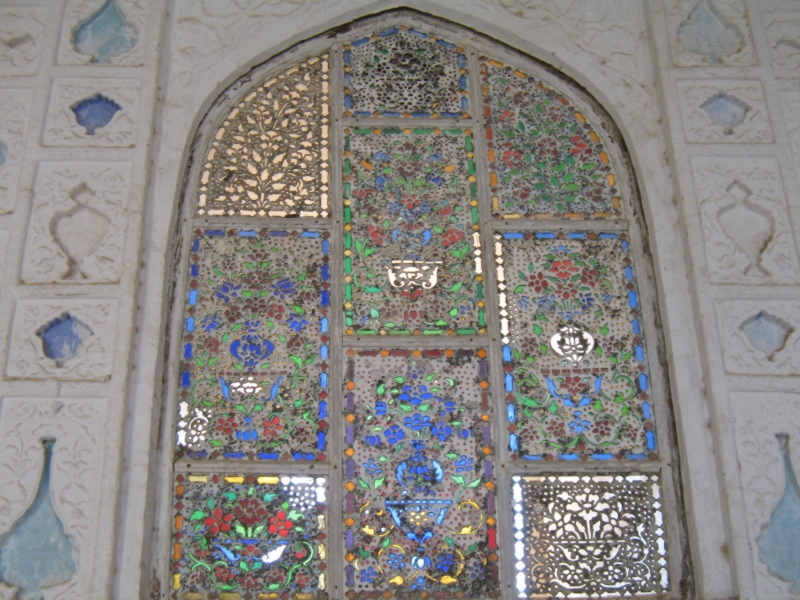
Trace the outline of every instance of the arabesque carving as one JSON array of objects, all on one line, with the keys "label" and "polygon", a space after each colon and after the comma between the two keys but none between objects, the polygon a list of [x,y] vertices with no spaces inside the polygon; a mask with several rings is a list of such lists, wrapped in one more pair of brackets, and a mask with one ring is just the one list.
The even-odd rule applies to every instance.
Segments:
[{"label": "arabesque carving", "polygon": [[705,244],[710,280],[716,283],[767,283],[792,284],[800,281],[797,252],[789,224],[779,168],[776,160],[771,158],[721,158],[697,157],[692,160],[696,193]]},{"label": "arabesque carving", "polygon": [[22,279],[29,283],[66,282],[79,281],[89,283],[118,281],[120,277],[132,164],[125,162],[84,162],[42,162],[39,166],[23,258]]},{"label": "arabesque carving", "polygon": [[56,438],[51,474],[52,499],[56,511],[73,543],[78,570],[66,583],[47,589],[45,597],[62,599],[87,598],[90,590],[97,532],[99,524],[96,518],[101,478],[101,452],[106,412],[106,399],[97,398],[35,397],[31,398],[7,397],[2,399],[0,414],[0,529],[0,535],[6,532],[24,511],[37,491],[43,459],[41,438]]},{"label": "arabesque carving", "polygon": [[[0,89],[0,141],[4,159],[0,169],[0,214],[12,212],[16,206],[19,175],[22,163],[29,118],[31,104],[33,96],[33,89]],[[2,17],[0,12],[0,22]]]},{"label": "arabesque carving", "polygon": [[[110,378],[115,346],[117,300],[105,299],[77,298],[73,299],[49,298],[45,299],[23,299],[17,301],[12,325],[6,369],[6,375],[11,378],[33,379],[104,380]],[[74,356],[64,361],[63,366],[59,366],[59,361],[45,355],[42,338],[37,334],[43,326],[61,317],[66,313],[82,323],[93,333],[84,339]]]},{"label": "arabesque carving", "polygon": [[0,76],[12,76],[35,75],[38,70],[38,66],[47,18],[48,9],[44,7],[0,6]]}]

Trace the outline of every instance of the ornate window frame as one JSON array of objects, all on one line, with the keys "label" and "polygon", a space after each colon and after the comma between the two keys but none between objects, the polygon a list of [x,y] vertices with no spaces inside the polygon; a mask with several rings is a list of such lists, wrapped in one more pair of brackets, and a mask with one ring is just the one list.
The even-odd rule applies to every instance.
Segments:
[{"label": "ornate window frame", "polygon": [[[603,230],[628,231],[637,272],[645,330],[649,332],[649,365],[661,456],[656,460],[636,461],[635,472],[661,475],[666,520],[665,535],[670,555],[670,594],[664,597],[678,597],[692,580],[682,505],[678,462],[663,337],[661,333],[656,282],[648,248],[648,238],[638,187],[623,139],[611,117],[587,91],[550,66],[460,26],[410,11],[394,11],[358,21],[334,38],[323,34],[301,43],[258,66],[229,86],[206,113],[193,140],[176,222],[171,290],[169,342],[164,380],[160,462],[157,466],[156,533],[153,548],[153,569],[162,583],[171,582],[168,572],[171,533],[172,453],[177,415],[175,401],[180,373],[181,328],[188,277],[188,257],[193,225],[214,223],[232,227],[278,227],[295,230],[311,227],[331,230],[331,273],[342,273],[343,239],[334,233],[343,221],[342,192],[342,158],[335,150],[342,142],[342,127],[367,122],[374,127],[398,126],[397,117],[342,117],[341,80],[343,51],[338,39],[354,39],[359,33],[385,29],[398,22],[414,23],[445,38],[462,40],[467,50],[472,106],[481,106],[478,57],[484,53],[508,65],[522,65],[526,72],[540,79],[556,81],[591,123],[597,123],[615,169],[625,212],[630,218],[602,222]],[[330,47],[331,128],[330,133],[330,218],[269,218],[229,217],[199,218],[193,214],[203,162],[193,158],[204,154],[220,122],[243,96],[268,78]],[[501,582],[515,580],[511,498],[512,477],[573,474],[584,475],[631,472],[620,463],[567,462],[555,461],[543,465],[510,459],[502,420],[494,418],[492,427],[500,468],[495,476],[499,490],[505,490],[507,500],[498,502],[498,534],[501,544]],[[302,472],[317,475],[324,471],[329,480],[330,552],[336,555],[334,544],[343,538],[343,525],[335,512],[343,502],[341,462],[343,418],[339,409],[331,407],[329,460],[322,464],[269,464],[268,471],[279,474]],[[481,224],[487,289],[496,289],[494,266],[488,251],[495,232],[555,228],[554,221],[495,220],[491,218],[488,166],[482,158],[477,161]],[[490,372],[502,373],[503,367],[499,348],[499,308],[493,293],[487,295],[487,335],[452,340],[465,347],[490,347]],[[333,567],[329,570],[328,596],[339,597],[344,593],[343,574]],[[343,360],[331,360],[330,390],[341,390],[344,382]],[[391,341],[408,348],[442,347],[442,340],[413,338],[405,342]],[[572,219],[557,222],[562,231],[584,231],[597,222]],[[386,337],[375,339],[358,336],[344,340],[366,348],[380,348],[389,342]],[[455,119],[456,124],[482,132],[484,117],[479,113],[467,119]],[[343,315],[333,310],[331,320],[332,339],[344,332]],[[341,281],[333,277],[331,307],[343,305]],[[264,464],[245,462],[231,466],[236,472],[264,471]],[[495,380],[493,400],[497,416],[505,405],[504,394]],[[486,156],[484,137],[475,134],[476,157]],[[196,461],[188,460],[175,468],[178,473],[198,468]],[[202,466],[215,473],[232,468],[223,464]],[[516,597],[507,586],[502,586],[504,598]],[[165,584],[159,597],[170,597]],[[438,124],[452,124],[454,120],[439,120]]]}]

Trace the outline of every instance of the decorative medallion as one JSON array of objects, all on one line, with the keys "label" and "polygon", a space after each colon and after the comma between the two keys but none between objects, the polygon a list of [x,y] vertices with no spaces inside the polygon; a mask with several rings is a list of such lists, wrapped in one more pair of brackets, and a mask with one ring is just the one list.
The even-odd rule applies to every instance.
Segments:
[{"label": "decorative medallion", "polygon": [[550,339],[550,345],[556,353],[573,363],[577,363],[590,353],[594,346],[594,339],[589,333],[578,328],[572,325],[567,325],[560,328]]}]

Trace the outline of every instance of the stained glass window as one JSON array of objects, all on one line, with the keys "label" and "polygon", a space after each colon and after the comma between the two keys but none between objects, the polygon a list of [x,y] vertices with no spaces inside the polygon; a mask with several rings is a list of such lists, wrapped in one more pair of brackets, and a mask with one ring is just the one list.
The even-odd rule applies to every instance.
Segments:
[{"label": "stained glass window", "polygon": [[501,598],[680,597],[682,549],[673,471],[668,396],[654,331],[656,319],[646,245],[637,220],[635,185],[609,118],[576,84],[473,33],[401,11],[366,21],[301,44],[286,56],[256,67],[221,96],[205,118],[192,153],[179,278],[175,285],[175,365],[170,385],[171,485],[161,501],[169,507],[169,540],[163,542],[161,575],[173,600],[355,600]]}]

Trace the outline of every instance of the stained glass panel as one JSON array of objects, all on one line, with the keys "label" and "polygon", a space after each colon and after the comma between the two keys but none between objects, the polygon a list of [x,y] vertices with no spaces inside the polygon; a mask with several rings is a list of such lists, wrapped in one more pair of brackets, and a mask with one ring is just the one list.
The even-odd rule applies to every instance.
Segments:
[{"label": "stained glass panel", "polygon": [[407,117],[469,117],[467,60],[463,48],[430,34],[404,26],[395,26],[375,34],[358,39],[344,46],[344,98],[345,116],[367,117],[372,116]]},{"label": "stained glass panel", "polygon": [[329,273],[327,232],[223,229],[196,229],[191,243],[190,272],[182,354],[177,458],[184,454],[191,458],[226,458],[324,460],[327,434]]},{"label": "stained glass panel", "polygon": [[495,511],[494,456],[490,422],[488,370],[485,350],[348,350],[346,359],[345,410],[345,573],[348,599],[374,597],[377,592],[415,591],[433,593],[435,597],[499,597]]},{"label": "stained glass panel", "polygon": [[485,333],[484,301],[473,143],[470,130],[452,129],[346,128],[344,169],[345,273],[345,320],[348,334],[419,334],[428,335]]},{"label": "stained glass panel", "polygon": [[513,477],[512,487],[514,515],[516,572],[515,586],[519,598],[586,597],[658,597],[669,588],[660,482],[656,475],[627,475],[541,476]]},{"label": "stained glass panel", "polygon": [[608,218],[621,216],[619,193],[607,153],[593,126],[587,122],[584,115],[563,95],[543,82],[497,61],[481,57],[482,90],[485,104],[485,133],[487,141],[493,212],[496,218],[540,217],[553,218]]},{"label": "stained glass panel", "polygon": [[328,215],[329,171],[329,67],[327,54],[307,59],[271,78],[237,104],[222,123],[209,149],[200,182],[197,215],[221,215],[315,217]]},{"label": "stained glass panel", "polygon": [[179,474],[175,476],[172,557],[172,598],[183,600],[202,600],[206,598],[254,598],[276,600],[294,594],[309,599],[326,600],[327,514],[327,480],[323,477],[283,476],[271,475]]},{"label": "stained glass panel", "polygon": [[656,443],[639,298],[635,280],[629,242],[625,233],[508,232],[495,235],[502,341],[510,446],[513,458],[577,460],[584,457],[601,460],[645,458],[656,451]]}]

